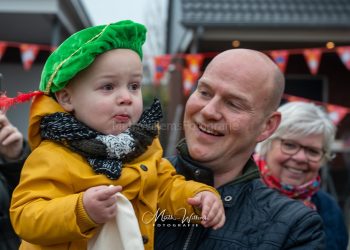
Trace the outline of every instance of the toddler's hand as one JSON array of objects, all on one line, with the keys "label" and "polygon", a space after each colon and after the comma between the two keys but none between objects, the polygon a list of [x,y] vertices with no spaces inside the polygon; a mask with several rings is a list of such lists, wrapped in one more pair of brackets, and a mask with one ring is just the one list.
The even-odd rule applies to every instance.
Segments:
[{"label": "toddler's hand", "polygon": [[213,227],[214,230],[221,228],[224,225],[225,221],[225,214],[223,204],[221,200],[218,196],[213,193],[209,191],[202,191],[204,192],[200,192],[193,197],[188,199],[188,203],[193,206],[199,207],[202,211],[201,217],[203,218],[202,222],[200,223],[205,227]]},{"label": "toddler's hand", "polygon": [[116,203],[117,199],[115,194],[122,190],[122,186],[109,186],[101,185],[103,186],[98,186],[90,188],[85,191],[83,195],[83,204],[85,209],[87,213],[94,222],[100,224],[104,223],[115,216],[116,212]]}]

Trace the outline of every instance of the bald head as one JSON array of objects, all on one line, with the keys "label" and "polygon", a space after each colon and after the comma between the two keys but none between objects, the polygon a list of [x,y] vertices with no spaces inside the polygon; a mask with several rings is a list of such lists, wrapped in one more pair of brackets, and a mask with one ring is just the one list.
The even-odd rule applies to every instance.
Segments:
[{"label": "bald head", "polygon": [[261,52],[248,49],[231,49],[223,52],[214,57],[207,67],[206,71],[210,71],[219,68],[227,74],[244,79],[245,82],[252,84],[252,91],[256,88],[263,88],[266,90],[264,96],[261,96],[261,100],[265,102],[267,111],[269,112],[278,108],[284,90],[285,80],[283,75],[278,67],[268,56]]},{"label": "bald head", "polygon": [[[283,76],[274,62],[261,52],[244,49],[233,49],[221,53],[214,58],[206,68],[198,82],[197,88],[187,101],[184,115],[185,135],[190,156],[194,159],[203,163],[218,173],[216,183],[224,183],[239,174],[254,150],[257,143],[266,139],[273,133],[279,124],[281,115],[275,111],[280,101],[284,84]],[[222,177],[228,173],[231,178]],[[240,166],[238,169],[232,166]]]}]

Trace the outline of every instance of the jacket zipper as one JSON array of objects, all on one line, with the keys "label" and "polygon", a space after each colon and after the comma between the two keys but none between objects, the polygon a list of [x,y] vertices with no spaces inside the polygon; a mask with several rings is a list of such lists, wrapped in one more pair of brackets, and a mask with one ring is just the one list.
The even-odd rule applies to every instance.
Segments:
[{"label": "jacket zipper", "polygon": [[183,250],[187,250],[188,247],[193,233],[194,231],[194,225],[192,225],[189,233],[184,245]]}]

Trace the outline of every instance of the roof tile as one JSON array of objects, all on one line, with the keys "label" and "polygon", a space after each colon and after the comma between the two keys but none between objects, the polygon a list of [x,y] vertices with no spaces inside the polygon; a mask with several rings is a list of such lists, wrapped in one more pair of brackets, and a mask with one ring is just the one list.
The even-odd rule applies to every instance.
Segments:
[{"label": "roof tile", "polygon": [[214,0],[182,0],[182,8],[183,12],[182,21],[185,26],[194,26],[201,25],[216,26],[223,25],[240,26],[238,25],[253,26],[261,25],[270,26],[290,26],[303,27],[307,26],[312,27],[350,27],[350,0]]}]

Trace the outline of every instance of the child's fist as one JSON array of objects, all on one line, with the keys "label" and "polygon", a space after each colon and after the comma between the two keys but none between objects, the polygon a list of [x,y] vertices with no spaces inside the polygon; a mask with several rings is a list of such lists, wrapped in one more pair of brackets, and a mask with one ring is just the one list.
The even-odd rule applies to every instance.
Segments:
[{"label": "child's fist", "polygon": [[213,227],[214,230],[221,228],[224,225],[225,221],[225,214],[223,204],[221,200],[218,196],[213,193],[209,191],[202,191],[204,192],[200,192],[193,197],[188,199],[188,203],[193,206],[200,208],[202,212],[201,216],[203,219],[201,223],[204,227]]},{"label": "child's fist", "polygon": [[100,224],[104,223],[115,216],[116,210],[116,203],[117,199],[115,194],[122,190],[122,186],[108,186],[102,185],[104,186],[98,186],[90,188],[85,191],[83,195],[83,204],[85,209],[87,213],[94,222]]}]

